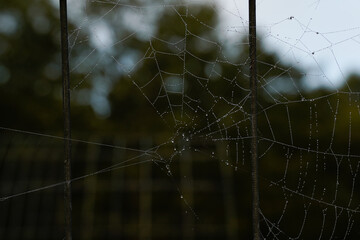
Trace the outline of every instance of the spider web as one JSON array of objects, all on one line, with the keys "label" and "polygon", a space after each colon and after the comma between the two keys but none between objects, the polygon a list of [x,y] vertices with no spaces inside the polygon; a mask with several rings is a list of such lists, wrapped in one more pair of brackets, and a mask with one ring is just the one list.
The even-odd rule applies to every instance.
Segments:
[{"label": "spider web", "polygon": [[[161,168],[173,181],[178,181],[176,165],[185,155],[190,154],[219,162],[237,173],[249,176],[250,168],[250,96],[248,62],[248,24],[244,6],[234,2],[171,1],[159,2],[106,0],[100,1],[78,1],[70,3],[69,15],[75,27],[70,36],[72,67],[72,96],[80,102],[84,94],[90,95],[88,102],[100,116],[109,117],[113,112],[109,98],[116,99],[117,93],[113,89],[125,88],[134,92],[135,98],[145,102],[163,126],[161,141],[146,150],[136,149],[74,139],[73,141],[93,145],[99,145],[133,152],[133,156],[110,166],[74,178],[73,181],[137,164],[152,162]],[[261,233],[264,239],[318,239],[351,238],[356,236],[359,223],[359,211],[358,178],[360,153],[358,149],[360,112],[358,85],[355,81],[344,82],[347,77],[337,53],[341,46],[352,45],[358,50],[360,41],[360,26],[320,29],[311,27],[316,19],[314,11],[324,7],[320,1],[307,1],[300,6],[311,13],[299,17],[291,15],[281,18],[284,13],[275,14],[273,22],[264,22],[260,15],[267,7],[268,1],[262,1],[258,3],[259,31],[258,77],[259,83],[258,117],[261,227]],[[64,184],[60,182],[55,184],[3,197],[1,201]],[[178,186],[176,190],[195,218],[201,218]],[[329,59],[335,68],[328,72],[322,63],[323,59]],[[51,138],[58,138],[54,136],[17,130],[11,130]],[[145,119],[143,124],[153,124]],[[90,91],[87,85],[94,85]]]}]

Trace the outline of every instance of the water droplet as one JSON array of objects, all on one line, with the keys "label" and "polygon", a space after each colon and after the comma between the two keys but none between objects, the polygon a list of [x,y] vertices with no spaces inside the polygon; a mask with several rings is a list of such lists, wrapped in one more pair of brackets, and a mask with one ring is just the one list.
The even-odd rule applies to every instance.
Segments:
[{"label": "water droplet", "polygon": [[183,199],[184,198],[183,195],[180,195],[180,198]]}]

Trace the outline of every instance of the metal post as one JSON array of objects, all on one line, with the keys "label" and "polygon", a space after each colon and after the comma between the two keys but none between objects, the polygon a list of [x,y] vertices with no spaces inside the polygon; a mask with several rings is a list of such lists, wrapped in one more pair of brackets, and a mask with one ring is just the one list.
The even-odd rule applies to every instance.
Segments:
[{"label": "metal post", "polygon": [[258,174],[258,148],[257,144],[258,140],[257,133],[257,78],[256,39],[256,0],[249,0],[249,40],[250,48],[249,52],[250,56],[250,78],[251,100],[251,135],[252,133],[251,148],[252,182],[252,214],[253,236],[254,240],[260,240],[259,215],[259,197]]},{"label": "metal post", "polygon": [[66,0],[60,0],[60,11],[61,33],[61,42],[62,64],[62,74],[63,96],[63,107],[64,129],[64,173],[65,177],[64,192],[65,223],[65,240],[72,240],[72,221],[71,212],[72,208],[71,197],[71,138],[70,115],[70,85],[69,62],[68,37],[67,10],[67,4]]}]

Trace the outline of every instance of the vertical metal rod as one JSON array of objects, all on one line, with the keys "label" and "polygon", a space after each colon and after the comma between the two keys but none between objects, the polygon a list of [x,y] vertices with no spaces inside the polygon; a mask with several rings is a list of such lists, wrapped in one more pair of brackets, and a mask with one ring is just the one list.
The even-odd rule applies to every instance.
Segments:
[{"label": "vertical metal rod", "polygon": [[69,62],[68,37],[67,8],[67,0],[60,0],[60,11],[61,33],[61,43],[62,65],[63,106],[64,132],[64,173],[65,177],[64,192],[65,223],[65,240],[72,240],[72,219],[71,212],[72,208],[71,195],[71,136],[70,113],[70,85]]},{"label": "vertical metal rod", "polygon": [[252,137],[251,144],[251,148],[252,182],[252,214],[253,236],[254,240],[260,240],[259,214],[259,199],[258,166],[258,148],[257,125],[257,61],[256,56],[257,52],[256,47],[256,0],[249,0],[249,42],[250,46],[249,50],[250,58],[250,78],[251,100],[251,131]]}]

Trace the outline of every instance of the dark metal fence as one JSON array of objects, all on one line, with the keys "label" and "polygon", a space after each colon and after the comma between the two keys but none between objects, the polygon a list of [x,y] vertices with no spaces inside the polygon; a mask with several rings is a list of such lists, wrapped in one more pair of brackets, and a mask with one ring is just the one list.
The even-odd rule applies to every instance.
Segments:
[{"label": "dark metal fence", "polygon": [[[66,0],[60,0],[61,43],[62,51],[63,106],[64,120],[64,152],[60,151],[59,143],[55,140],[51,144],[48,139],[40,140],[31,136],[10,139],[2,138],[1,150],[2,158],[1,168],[2,196],[8,196],[14,193],[24,193],[21,198],[12,198],[1,205],[2,209],[0,236],[4,239],[57,239],[64,234],[66,239],[113,239],[121,237],[125,239],[238,239],[249,238],[249,236],[239,236],[241,228],[249,228],[249,214],[252,210],[253,239],[260,239],[259,218],[259,198],[257,164],[258,158],[257,149],[256,70],[256,13],[254,0],[249,0],[250,23],[249,27],[250,53],[250,63],[252,131],[252,175],[251,182],[234,175],[233,171],[223,163],[215,160],[211,162],[199,156],[195,158],[189,153],[183,153],[177,164],[172,164],[172,171],[165,165],[149,160],[129,162],[132,167],[118,169],[98,174],[99,169],[105,169],[110,166],[117,166],[119,159],[132,159],[128,151],[78,143],[73,149],[76,161],[72,164],[74,176],[72,178],[71,167],[72,149],[71,145],[69,67],[67,16]],[[239,188],[251,188],[253,193],[252,207],[240,203],[247,197],[239,195]],[[129,144],[146,149],[153,146],[152,140]],[[64,188],[64,203],[59,198],[62,184]],[[118,145],[115,140],[111,140],[110,145]],[[98,138],[95,142],[104,141]],[[240,212],[238,208],[246,208]],[[239,216],[239,212],[245,213]]]},{"label": "dark metal fence", "polygon": [[[130,161],[116,169],[102,173],[94,174],[101,169],[117,165],[125,159],[131,159],[135,153],[131,151],[83,143],[73,143],[73,179],[72,185],[73,239],[236,239],[249,239],[251,235],[251,208],[249,194],[240,194],[251,191],[250,173],[238,174],[227,163],[212,159],[203,154],[191,154],[185,151],[180,158],[175,160],[169,169],[164,164],[150,161],[146,158]],[[64,234],[64,216],[63,185],[58,183],[63,181],[62,154],[62,141],[31,136],[13,135],[8,138],[2,138],[0,146],[2,197],[17,193],[25,193],[48,185],[47,188],[9,199],[1,203],[0,232],[0,239],[61,239]],[[121,138],[107,139],[94,137],[91,141],[119,146],[134,147],[141,149],[147,149],[154,144],[153,139],[142,139],[138,142],[129,142]],[[216,145],[202,151],[226,152],[223,145]]]}]

